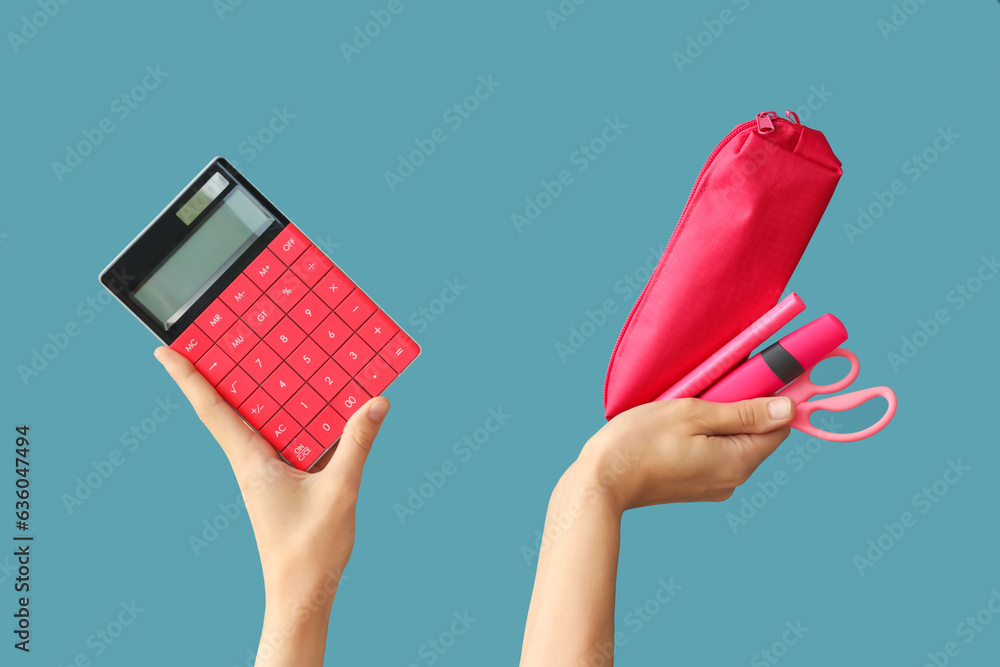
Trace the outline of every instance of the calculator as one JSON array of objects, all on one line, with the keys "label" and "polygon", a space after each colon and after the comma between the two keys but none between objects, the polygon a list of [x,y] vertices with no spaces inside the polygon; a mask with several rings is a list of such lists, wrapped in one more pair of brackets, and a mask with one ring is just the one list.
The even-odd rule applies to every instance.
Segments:
[{"label": "calculator", "polygon": [[100,282],[165,344],[186,357],[233,409],[295,468],[306,471],[337,444],[348,418],[372,396],[380,395],[420,353],[420,347],[316,245],[225,159],[217,156],[100,274]]}]

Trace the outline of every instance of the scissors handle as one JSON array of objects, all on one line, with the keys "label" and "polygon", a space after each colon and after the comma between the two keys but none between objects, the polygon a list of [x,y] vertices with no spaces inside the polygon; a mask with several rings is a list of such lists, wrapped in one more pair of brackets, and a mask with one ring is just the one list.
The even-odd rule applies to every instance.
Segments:
[{"label": "scissors handle", "polygon": [[[813,401],[808,400],[819,394],[830,394],[846,388],[857,378],[860,370],[860,364],[854,352],[839,347],[823,358],[841,357],[849,360],[852,368],[844,378],[828,385],[816,385],[810,380],[811,369],[775,395],[789,396],[797,405],[797,413],[789,425],[808,435],[832,442],[854,442],[868,437],[882,430],[893,419],[897,406],[897,397],[891,388],[884,386],[865,389]],[[863,430],[852,433],[834,433],[817,428],[810,423],[810,415],[817,410],[846,411],[858,406],[875,397],[884,397],[888,403],[887,411],[875,424]]]},{"label": "scissors handle", "polygon": [[[893,419],[897,406],[897,398],[891,387],[879,386],[813,401],[807,401],[798,404],[795,418],[790,422],[791,426],[808,435],[832,442],[854,442],[871,436],[883,429]],[[810,414],[817,410],[844,411],[854,408],[873,398],[881,396],[887,400],[888,406],[884,415],[873,425],[865,429],[851,433],[835,433],[816,428],[810,422]]]},{"label": "scissors handle", "polygon": [[776,394],[790,398],[798,405],[803,404],[816,395],[825,394],[833,394],[850,386],[858,376],[860,369],[860,363],[856,355],[852,352],[843,348],[836,348],[824,357],[819,362],[835,357],[841,357],[847,359],[850,363],[850,369],[846,376],[840,380],[827,385],[816,385],[811,380],[811,373],[817,367],[814,366],[786,387]]}]

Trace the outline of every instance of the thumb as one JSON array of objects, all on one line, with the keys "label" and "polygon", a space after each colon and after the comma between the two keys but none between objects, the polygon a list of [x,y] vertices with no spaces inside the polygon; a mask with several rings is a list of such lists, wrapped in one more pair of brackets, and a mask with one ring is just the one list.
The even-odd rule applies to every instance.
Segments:
[{"label": "thumb", "polygon": [[796,407],[789,397],[761,397],[759,398],[730,403],[718,403],[702,400],[698,401],[693,420],[701,435],[758,434],[769,433],[788,424],[795,417]]},{"label": "thumb", "polygon": [[350,479],[354,484],[359,485],[363,468],[374,441],[380,429],[381,424],[390,407],[389,401],[383,397],[376,397],[371,399],[349,418],[330,463],[320,474],[330,474]]}]

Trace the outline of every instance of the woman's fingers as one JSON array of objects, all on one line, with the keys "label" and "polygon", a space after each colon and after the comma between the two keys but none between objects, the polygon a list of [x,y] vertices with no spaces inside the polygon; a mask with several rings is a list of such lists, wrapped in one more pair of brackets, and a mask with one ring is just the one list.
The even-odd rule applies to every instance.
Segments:
[{"label": "woman's fingers", "polygon": [[695,430],[695,434],[708,436],[709,440],[726,447],[711,448],[720,458],[717,465],[722,478],[737,485],[742,484],[776,449],[786,438],[791,430],[788,424],[795,416],[795,404],[788,397],[766,397],[731,403],[718,403],[696,399],[690,403],[690,424]]},{"label": "woman's fingers", "polygon": [[276,458],[276,451],[253,432],[230,405],[226,403],[212,386],[187,359],[177,352],[164,345],[154,350],[154,355],[178,385],[191,404],[198,416],[221,446],[239,479],[239,471],[255,460],[271,459]]},{"label": "woman's fingers", "polygon": [[771,432],[789,423],[795,416],[795,405],[788,397],[766,397],[730,403],[719,403],[702,400],[692,401],[690,405],[692,421],[697,430],[697,434],[705,435],[762,434]]},{"label": "woman's fingers", "polygon": [[390,407],[389,401],[383,397],[376,397],[371,399],[351,416],[346,425],[336,449],[330,457],[330,461],[320,474],[336,476],[352,485],[355,490],[359,487],[363,468],[383,420]]}]

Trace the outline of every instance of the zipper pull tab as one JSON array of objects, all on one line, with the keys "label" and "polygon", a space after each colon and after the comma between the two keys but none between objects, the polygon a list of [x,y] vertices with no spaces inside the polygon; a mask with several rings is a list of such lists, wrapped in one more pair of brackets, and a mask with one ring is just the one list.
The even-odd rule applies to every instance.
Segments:
[{"label": "zipper pull tab", "polygon": [[777,118],[778,116],[776,112],[772,111],[759,112],[756,117],[757,123],[757,128],[759,133],[764,134],[769,133],[775,129],[773,124],[771,118]]}]

